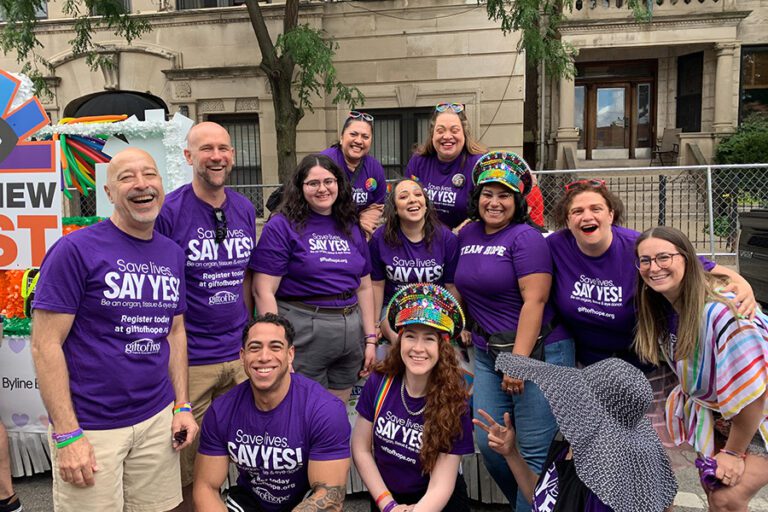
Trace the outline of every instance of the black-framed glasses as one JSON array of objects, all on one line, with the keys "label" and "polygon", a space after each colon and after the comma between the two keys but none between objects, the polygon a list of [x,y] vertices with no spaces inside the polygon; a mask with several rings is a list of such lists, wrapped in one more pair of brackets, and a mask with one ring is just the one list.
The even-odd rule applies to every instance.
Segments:
[{"label": "black-framed glasses", "polygon": [[214,239],[216,243],[221,244],[227,237],[227,222],[225,212],[220,208],[214,208],[213,210],[215,225],[215,235]]},{"label": "black-framed glasses", "polygon": [[312,180],[304,182],[303,185],[307,187],[312,190],[318,190],[322,184],[326,188],[331,188],[337,184],[337,178],[327,178],[323,180]]},{"label": "black-framed glasses", "polygon": [[457,114],[462,113],[465,109],[465,105],[461,103],[452,103],[444,102],[436,105],[435,110],[439,113],[443,113],[449,111],[451,111]]},{"label": "black-framed glasses", "polygon": [[567,193],[571,189],[577,186],[582,185],[586,185],[595,188],[606,187],[606,182],[602,179],[581,179],[569,183],[565,185],[565,190]]},{"label": "black-framed glasses", "polygon": [[361,119],[367,122],[371,123],[374,121],[374,117],[367,113],[353,110],[349,112],[348,117],[350,118],[357,119]]},{"label": "black-framed glasses", "polygon": [[674,256],[682,254],[677,252],[675,253],[660,253],[653,257],[643,256],[635,259],[635,266],[640,270],[649,270],[654,261],[660,269],[664,269],[668,268],[672,265]]}]

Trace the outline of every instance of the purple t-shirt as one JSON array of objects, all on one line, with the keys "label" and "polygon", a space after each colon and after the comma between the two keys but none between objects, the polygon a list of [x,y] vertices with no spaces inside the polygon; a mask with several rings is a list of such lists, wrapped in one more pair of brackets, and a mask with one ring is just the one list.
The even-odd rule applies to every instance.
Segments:
[{"label": "purple t-shirt", "polygon": [[204,416],[198,453],[210,456],[228,456],[238,469],[238,485],[252,493],[262,509],[268,512],[292,510],[310,489],[308,477],[308,462],[345,459],[350,457],[350,427],[344,404],[317,383],[293,372],[289,392],[280,404],[271,411],[261,411],[256,407],[250,381],[245,381],[214,401]]},{"label": "purple t-shirt", "polygon": [[381,227],[375,231],[369,244],[371,263],[371,280],[376,281],[385,281],[384,305],[387,305],[397,288],[405,284],[427,282],[439,284],[453,283],[457,256],[458,239],[446,226],[438,225],[428,248],[424,240],[413,244],[400,230],[398,234],[402,245],[398,247],[389,246],[384,239],[385,226]]},{"label": "purple t-shirt", "polygon": [[[282,277],[281,282],[276,294],[277,299],[298,300],[314,305],[334,307],[352,305],[357,302],[356,291],[360,285],[361,278],[370,274],[370,260],[367,243],[358,226],[351,226],[351,237],[345,234],[337,225],[332,216],[325,216],[311,212],[303,230],[299,233],[293,228],[291,222],[281,214],[274,215],[265,225],[255,251],[255,257],[252,267],[255,272]],[[352,294],[348,299],[324,300],[311,300],[312,296],[336,295],[347,292]]]},{"label": "purple t-shirt", "polygon": [[184,255],[180,248],[165,236],[155,233],[151,241],[135,238],[120,230],[109,219],[62,237],[50,248],[43,261],[33,305],[34,309],[76,315],[62,347],[68,369],[70,390],[75,413],[82,428],[96,430],[114,429],[134,425],[157,414],[175,398],[168,372],[170,348],[167,339],[174,317],[185,312]]},{"label": "purple t-shirt", "polygon": [[426,156],[414,155],[409,162],[406,171],[406,177],[415,177],[423,184],[430,199],[434,204],[440,220],[452,229],[467,219],[467,211],[470,198],[474,187],[472,179],[472,172],[475,164],[482,156],[462,152],[456,159],[448,163],[441,162],[436,155]]},{"label": "purple t-shirt", "polygon": [[[637,361],[629,352],[634,339],[634,329],[636,324],[635,295],[638,271],[634,266],[635,255],[634,248],[636,240],[640,235],[637,231],[613,225],[613,241],[605,253],[597,257],[587,256],[580,250],[572,233],[567,229],[560,230],[546,238],[552,256],[554,271],[551,296],[560,318],[574,339],[577,352],[577,359],[584,364],[591,364],[616,354],[622,355],[633,363]],[[714,267],[714,263],[702,258],[705,269],[709,271]]]},{"label": "purple t-shirt", "polygon": [[225,214],[227,226],[227,237],[220,245],[215,242],[215,225],[213,207],[196,196],[191,184],[187,184],[168,194],[155,226],[156,231],[170,238],[182,248],[186,255],[185,273],[188,308],[185,321],[188,343],[189,365],[211,364],[234,360],[239,357],[243,328],[249,318],[244,298],[243,282],[248,265],[251,259],[256,237],[255,210],[251,202],[242,195],[226,189],[226,199],[221,208]]},{"label": "purple t-shirt", "polygon": [[[393,380],[390,390],[383,399],[379,414],[374,421],[377,395],[384,375],[374,371],[365,384],[356,407],[360,416],[373,423],[373,455],[382,478],[390,491],[396,493],[420,493],[426,491],[429,481],[429,475],[423,475],[420,458],[424,420],[423,414],[413,415],[406,411],[402,401],[401,392],[402,375],[398,375]],[[472,454],[474,449],[469,405],[461,418],[462,431],[459,437],[455,439],[449,453],[459,455]],[[409,410],[416,411],[423,409],[427,397],[413,398],[406,393],[404,395]]]},{"label": "purple t-shirt", "polygon": [[[546,242],[540,232],[526,224],[512,224],[491,235],[485,233],[483,222],[474,222],[465,226],[459,233],[459,256],[455,278],[455,285],[466,304],[470,316],[488,333],[516,330],[523,302],[517,279],[536,273],[552,274],[552,262]],[[559,325],[545,339],[546,345],[569,337],[566,331]],[[554,318],[554,310],[548,301],[544,308],[542,326],[546,325]],[[473,335],[474,343],[483,350],[487,347],[487,341],[481,335]]]},{"label": "purple t-shirt", "polygon": [[355,171],[351,171],[347,165],[341,148],[333,146],[319,153],[329,157],[345,172],[352,187],[353,200],[357,206],[358,211],[364,209],[372,204],[383,204],[387,195],[386,177],[384,169],[380,162],[370,155],[364,156]]}]

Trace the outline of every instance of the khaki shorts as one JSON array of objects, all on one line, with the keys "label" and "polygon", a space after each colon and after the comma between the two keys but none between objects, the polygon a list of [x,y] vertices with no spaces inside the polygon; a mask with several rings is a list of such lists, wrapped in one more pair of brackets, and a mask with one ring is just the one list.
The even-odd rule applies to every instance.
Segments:
[{"label": "khaki shorts", "polygon": [[57,460],[57,450],[50,439],[53,471],[53,502],[55,512],[166,512],[182,502],[181,487],[179,477],[179,454],[172,449],[171,425],[173,404],[170,405],[154,416],[131,427],[106,430],[85,430],[85,436],[93,447],[99,470],[94,474],[95,486],[80,488],[61,480]]},{"label": "khaki shorts", "polygon": [[[242,360],[238,359],[231,361],[206,365],[189,366],[188,388],[190,401],[193,405],[193,416],[200,427],[204,415],[214,399],[224,394],[236,385],[248,379],[243,368]],[[195,440],[181,452],[181,480],[182,488],[193,484],[194,463],[199,444],[199,435]]]}]

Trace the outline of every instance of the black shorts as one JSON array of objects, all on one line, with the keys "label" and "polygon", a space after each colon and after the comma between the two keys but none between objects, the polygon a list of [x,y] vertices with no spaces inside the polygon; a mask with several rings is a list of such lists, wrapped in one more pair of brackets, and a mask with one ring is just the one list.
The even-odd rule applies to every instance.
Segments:
[{"label": "black shorts", "polygon": [[229,488],[225,502],[228,512],[263,512],[263,510],[260,506],[258,501],[251,492],[238,486],[234,486]]}]

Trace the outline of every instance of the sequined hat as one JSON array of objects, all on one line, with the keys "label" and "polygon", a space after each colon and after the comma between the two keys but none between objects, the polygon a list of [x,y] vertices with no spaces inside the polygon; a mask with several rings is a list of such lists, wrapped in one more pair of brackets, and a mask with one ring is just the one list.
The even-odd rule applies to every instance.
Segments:
[{"label": "sequined hat", "polygon": [[511,152],[497,151],[484,154],[477,162],[473,170],[473,180],[477,186],[485,183],[494,182],[502,183],[513,190],[521,193],[524,195],[530,191],[533,182],[530,168],[525,160],[515,153]]},{"label": "sequined hat", "polygon": [[405,325],[417,324],[426,325],[449,334],[451,338],[455,338],[461,333],[465,322],[462,310],[458,302],[453,295],[441,286],[429,283],[417,283],[403,286],[395,293],[389,303],[387,313],[387,319],[392,330],[396,332]]},{"label": "sequined hat", "polygon": [[537,385],[548,401],[561,433],[570,444],[578,477],[600,500],[616,512],[662,512],[673,503],[677,490],[677,483],[666,453],[646,414],[653,400],[653,393],[649,383],[641,371],[625,361],[615,358],[609,358],[580,369],[560,366],[504,352],[497,358],[496,369],[513,378],[530,381]]}]

